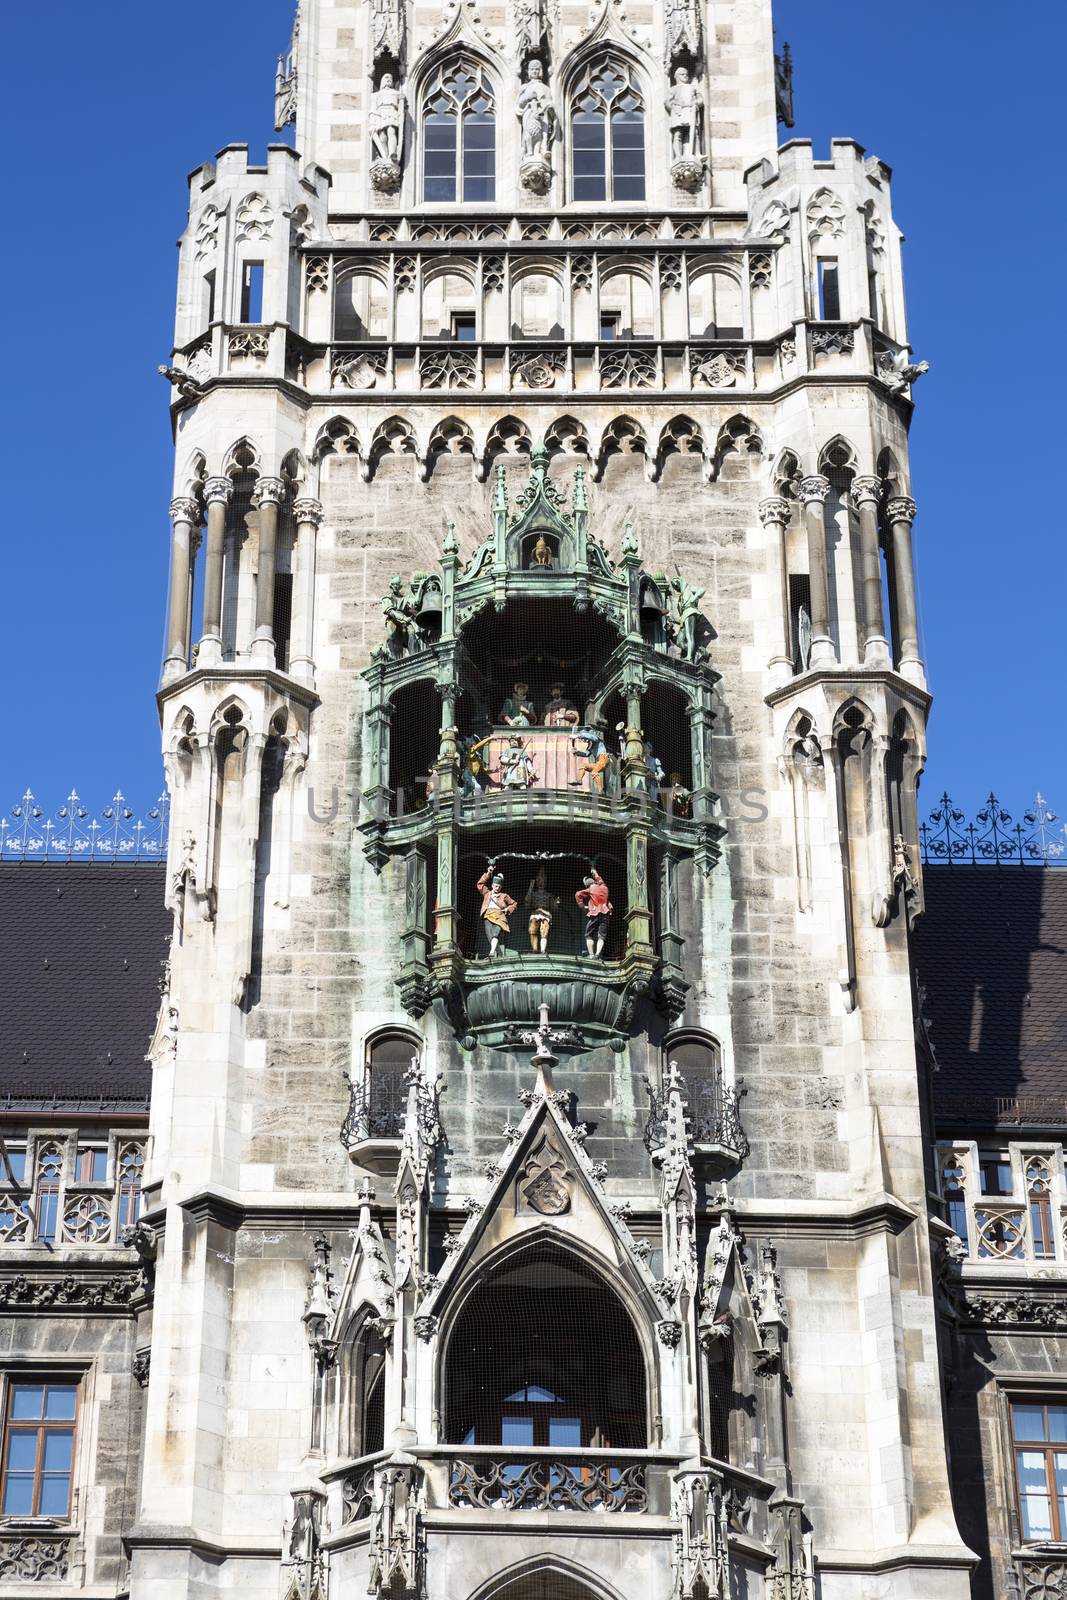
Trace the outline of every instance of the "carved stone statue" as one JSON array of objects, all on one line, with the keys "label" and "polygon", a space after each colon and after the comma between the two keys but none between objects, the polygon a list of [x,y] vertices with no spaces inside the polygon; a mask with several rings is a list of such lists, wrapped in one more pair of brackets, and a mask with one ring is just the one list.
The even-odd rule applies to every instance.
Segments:
[{"label": "carved stone statue", "polygon": [[688,68],[677,67],[666,101],[671,139],[672,177],[682,188],[697,188],[704,177],[704,109],[702,97],[697,87],[691,81]]},{"label": "carved stone statue", "polygon": [[542,864],[530,882],[525,901],[525,908],[528,914],[528,933],[531,950],[536,953],[546,954],[553,915],[559,904],[559,897],[551,893],[547,886],[545,868]]},{"label": "carved stone statue", "polygon": [[373,186],[380,191],[392,193],[399,188],[402,172],[402,149],[404,114],[403,96],[391,73],[387,72],[382,75],[379,86],[371,98],[368,121],[371,144],[371,177]]},{"label": "carved stone statue", "polygon": [[510,933],[509,916],[517,910],[517,902],[505,892],[503,875],[488,868],[477,883],[477,891],[483,896],[480,916],[490,959],[497,956],[501,939]]},{"label": "carved stone statue", "polygon": [[521,129],[521,148],[520,179],[525,186],[537,193],[545,193],[550,185],[552,173],[550,157],[552,142],[556,135],[556,118],[550,89],[544,78],[544,71],[541,61],[535,58],[527,66],[527,79],[520,89],[516,103]]},{"label": "carved stone statue", "polygon": [[538,537],[533,549],[531,557],[531,565],[546,568],[552,567],[553,557],[551,548],[545,539],[542,532]]},{"label": "carved stone statue", "polygon": [[588,955],[595,959],[601,959],[609,930],[613,909],[607,884],[595,867],[590,866],[590,873],[583,879],[583,887],[576,892],[575,899],[586,915],[585,938]]}]

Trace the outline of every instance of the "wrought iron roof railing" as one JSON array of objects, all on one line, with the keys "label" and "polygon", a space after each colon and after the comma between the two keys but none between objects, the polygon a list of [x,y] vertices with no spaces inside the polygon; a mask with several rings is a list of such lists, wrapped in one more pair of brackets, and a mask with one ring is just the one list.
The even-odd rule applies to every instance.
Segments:
[{"label": "wrought iron roof railing", "polygon": [[59,809],[51,814],[41,806],[29,788],[7,816],[0,817],[0,861],[99,862],[125,862],[141,864],[160,864],[166,861],[169,812],[169,796],[164,792],[143,818],[133,813],[120,790],[97,817],[87,809],[74,789]]},{"label": "wrought iron roof railing", "polygon": [[920,829],[922,862],[926,864],[1067,866],[1067,828],[1047,805],[1039,792],[1032,807],[1025,812],[1021,822],[1016,822],[992,792],[972,820],[944,793]]}]

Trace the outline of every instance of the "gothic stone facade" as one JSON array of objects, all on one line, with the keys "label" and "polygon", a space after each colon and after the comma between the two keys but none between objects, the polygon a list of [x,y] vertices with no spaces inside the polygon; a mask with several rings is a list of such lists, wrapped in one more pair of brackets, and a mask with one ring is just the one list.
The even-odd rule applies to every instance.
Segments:
[{"label": "gothic stone facade", "polygon": [[[143,1444],[117,1548],[112,1497],[88,1479],[77,1503],[77,1581],[97,1595],[313,1600],[352,1595],[758,1596],[940,1600],[968,1595],[976,1557],[960,1536],[950,1494],[928,1198],[930,1131],[915,1055],[910,938],[923,899],[915,808],[929,702],[916,624],[907,440],[914,382],[888,168],[851,141],[776,143],[789,84],[774,54],[769,0],[573,5],[303,0],[292,51],[278,66],[278,121],[297,130],[258,166],[236,145],[192,174],[171,366],[176,449],[171,584],[160,710],[172,814],[165,890],[174,930],[156,1036],[143,1205],[125,1260],[123,1332],[95,1339],[83,1310],[25,1355],[31,1377],[82,1370],[81,1427],[103,1431],[132,1353],[143,1353]],[[72,1549],[70,1529],[34,1504],[6,1537]],[[55,1269],[26,1232],[22,1295],[54,1296]],[[17,1576],[71,1583],[68,1565]]]}]

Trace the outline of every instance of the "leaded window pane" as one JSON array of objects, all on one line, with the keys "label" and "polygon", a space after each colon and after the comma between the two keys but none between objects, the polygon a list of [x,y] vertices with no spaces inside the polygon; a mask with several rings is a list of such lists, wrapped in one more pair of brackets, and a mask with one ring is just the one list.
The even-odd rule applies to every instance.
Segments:
[{"label": "leaded window pane", "polygon": [[573,199],[590,203],[604,200],[639,201],[645,198],[644,102],[628,64],[618,58],[601,59],[588,67],[576,86],[571,111]]},{"label": "leaded window pane", "polygon": [[477,62],[450,62],[439,68],[427,89],[423,122],[423,198],[429,202],[491,202],[495,197],[495,108],[491,87]]}]

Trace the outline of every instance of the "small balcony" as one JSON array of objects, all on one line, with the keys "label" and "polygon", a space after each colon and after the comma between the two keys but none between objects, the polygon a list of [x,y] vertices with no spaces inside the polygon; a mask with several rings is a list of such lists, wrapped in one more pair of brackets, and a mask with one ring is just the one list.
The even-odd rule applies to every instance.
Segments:
[{"label": "small balcony", "polygon": [[[687,1086],[687,1116],[694,1157],[713,1168],[726,1171],[736,1167],[748,1156],[750,1146],[741,1123],[738,1090],[726,1084],[717,1073],[712,1079]],[[649,1113],[643,1140],[655,1165],[661,1164],[666,1141],[666,1092],[648,1083]]]}]

